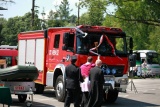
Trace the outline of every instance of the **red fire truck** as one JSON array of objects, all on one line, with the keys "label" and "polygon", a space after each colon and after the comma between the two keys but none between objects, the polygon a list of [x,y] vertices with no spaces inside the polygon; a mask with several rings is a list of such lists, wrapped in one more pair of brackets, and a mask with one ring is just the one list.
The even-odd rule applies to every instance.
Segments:
[{"label": "red fire truck", "polygon": [[[18,47],[19,45],[18,53],[18,65],[36,66],[39,71],[39,76],[35,82],[36,84],[36,93],[43,93],[45,86],[53,87],[55,89],[56,97],[59,101],[64,101],[65,95],[65,90],[64,88],[65,84],[64,80],[65,76],[65,66],[70,63],[70,57],[75,54],[78,58],[76,65],[80,66],[85,63],[88,56],[93,56],[94,62],[99,58],[103,61],[102,70],[105,74],[104,95],[104,99],[109,102],[115,102],[118,96],[118,92],[125,92],[127,87],[128,81],[128,74],[129,66],[128,51],[132,52],[133,43],[132,42],[132,38],[128,39],[126,35],[122,30],[118,28],[114,28],[99,26],[86,26],[82,25],[74,27],[59,27],[49,28],[46,30],[35,31],[23,32],[19,33],[18,38]],[[129,47],[126,45],[129,40]]]},{"label": "red fire truck", "polygon": [[0,47],[0,64],[1,68],[9,67],[12,66],[17,65],[17,61],[18,53],[17,46],[2,45]]}]

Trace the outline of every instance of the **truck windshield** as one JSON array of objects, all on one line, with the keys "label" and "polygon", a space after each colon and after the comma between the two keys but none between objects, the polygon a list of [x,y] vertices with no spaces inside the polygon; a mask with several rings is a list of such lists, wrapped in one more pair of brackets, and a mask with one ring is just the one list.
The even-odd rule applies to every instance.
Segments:
[{"label": "truck windshield", "polygon": [[148,53],[146,54],[147,56],[147,63],[150,64],[158,64],[159,62],[158,58],[159,60],[158,55],[157,53]]},{"label": "truck windshield", "polygon": [[[127,53],[126,38],[124,36],[104,34],[103,35],[101,34],[90,33],[85,37],[81,37],[77,36],[77,53],[80,54],[91,54],[95,55],[99,54],[103,56],[116,54],[117,55],[126,55]],[[97,45],[97,49],[96,47]]]}]

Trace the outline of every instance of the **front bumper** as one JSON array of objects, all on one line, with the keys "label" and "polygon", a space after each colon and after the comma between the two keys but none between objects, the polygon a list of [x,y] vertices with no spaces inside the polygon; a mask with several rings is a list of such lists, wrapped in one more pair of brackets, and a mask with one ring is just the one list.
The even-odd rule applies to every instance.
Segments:
[{"label": "front bumper", "polygon": [[105,82],[103,86],[103,89],[107,92],[109,90],[118,90],[120,92],[126,92],[126,90],[128,83],[128,76],[127,75],[123,75],[123,77],[114,77],[114,75],[106,75],[104,76]]}]

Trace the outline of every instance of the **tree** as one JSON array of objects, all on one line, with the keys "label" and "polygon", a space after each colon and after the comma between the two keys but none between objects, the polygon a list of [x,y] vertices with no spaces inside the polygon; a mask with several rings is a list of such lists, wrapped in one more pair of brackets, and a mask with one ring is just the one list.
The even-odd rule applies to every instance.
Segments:
[{"label": "tree", "polygon": [[91,25],[102,25],[102,22],[104,19],[103,15],[104,16],[105,9],[106,11],[106,6],[104,1],[102,0],[97,0],[93,1],[90,1],[90,5],[88,10],[89,10],[88,14],[89,12],[89,18],[91,22]]},{"label": "tree", "polygon": [[50,10],[48,16],[48,20],[50,20],[57,19],[58,15],[55,11],[54,13],[53,10]]},{"label": "tree", "polygon": [[[70,26],[75,25],[76,21],[76,17],[77,18],[75,15],[71,15],[70,17],[70,12],[73,10],[69,8],[69,4],[68,0],[63,0],[59,6],[56,11],[52,11],[52,10],[49,12],[47,24],[48,24],[48,27],[55,27]],[[54,6],[57,7],[57,6],[58,5]]]},{"label": "tree", "polygon": [[160,41],[160,35],[159,37],[160,31],[160,29],[159,31],[160,27],[156,27],[154,31],[150,33],[150,34],[149,38],[150,42],[149,48],[155,50],[159,53],[160,53],[160,43],[159,45]]},{"label": "tree", "polygon": [[3,40],[1,42],[2,45],[17,45],[18,42],[17,41],[18,34],[21,32],[29,31],[34,30],[40,30],[41,28],[41,23],[39,17],[38,19],[38,15],[35,15],[35,23],[36,23],[32,28],[31,25],[31,13],[29,13],[31,12],[27,13],[23,16],[18,16],[11,18],[9,18],[4,24],[3,22],[3,27],[1,31],[1,33]]},{"label": "tree", "polygon": [[124,1],[116,0],[107,0],[108,3],[113,4],[117,7],[115,14],[109,15],[117,19],[120,27],[123,28],[123,29],[127,34],[128,35],[132,36],[134,41],[134,48],[135,50],[140,49],[157,49],[152,46],[157,46],[155,45],[150,45],[155,43],[149,38],[154,38],[152,37],[153,33],[151,32],[155,32],[155,30],[159,27],[154,27],[160,25],[159,21],[160,13],[159,7],[160,1],[156,0],[122,0]]},{"label": "tree", "polygon": [[[149,25],[160,26],[160,12],[159,8],[160,4],[160,0],[122,0],[124,1],[116,0],[106,0],[110,3],[114,4],[117,8],[117,12],[122,13],[123,13],[124,16],[122,17],[121,17],[117,15],[114,17],[116,17],[123,20],[133,22],[141,23]],[[124,17],[126,16],[130,16],[128,17]]]},{"label": "tree", "polygon": [[83,7],[84,6],[88,8],[89,21],[90,23],[88,24],[93,25],[102,25],[102,23],[104,19],[104,15],[106,8],[107,4],[106,0],[84,0],[80,6]]},{"label": "tree", "polygon": [[[0,32],[2,32],[2,31],[4,27],[7,22],[7,20],[3,18],[0,18]],[[5,40],[4,35],[1,33],[0,34],[0,45],[4,44]]]},{"label": "tree", "polygon": [[47,26],[48,27],[59,27],[64,26],[63,20],[62,22],[59,18],[59,16],[58,12],[53,12],[52,9],[49,13],[48,17]]},{"label": "tree", "polygon": [[67,20],[71,23],[76,23],[77,16],[75,15],[71,15],[70,17],[69,15],[69,20]]},{"label": "tree", "polygon": [[67,21],[68,23],[69,19],[68,21],[69,18],[69,15],[72,10],[69,8],[69,4],[68,0],[63,0],[60,5],[58,10],[59,14],[60,20]]},{"label": "tree", "polygon": [[91,21],[89,19],[89,14],[87,13],[83,13],[80,18],[80,19],[79,23],[82,24],[86,25],[90,25]]}]

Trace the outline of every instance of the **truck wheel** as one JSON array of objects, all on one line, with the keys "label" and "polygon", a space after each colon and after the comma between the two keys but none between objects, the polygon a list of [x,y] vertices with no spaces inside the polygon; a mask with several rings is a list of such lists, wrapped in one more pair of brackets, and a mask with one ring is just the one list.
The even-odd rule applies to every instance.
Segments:
[{"label": "truck wheel", "polygon": [[35,93],[38,94],[43,94],[45,86],[44,85],[35,83],[35,87],[36,89]]},{"label": "truck wheel", "polygon": [[58,101],[62,101],[62,103],[65,99],[65,93],[66,95],[65,88],[63,82],[63,76],[62,75],[58,76],[58,77],[56,81],[55,91],[56,97]]},{"label": "truck wheel", "polygon": [[29,102],[26,102],[26,107],[31,107],[32,106],[32,102],[31,101],[27,101]]},{"label": "truck wheel", "polygon": [[20,103],[24,103],[25,102],[27,98],[27,94],[18,94],[18,99]]},{"label": "truck wheel", "polygon": [[109,90],[107,94],[105,92],[104,95],[104,100],[108,103],[113,103],[117,100],[118,96],[118,93],[120,93],[116,90]]}]

